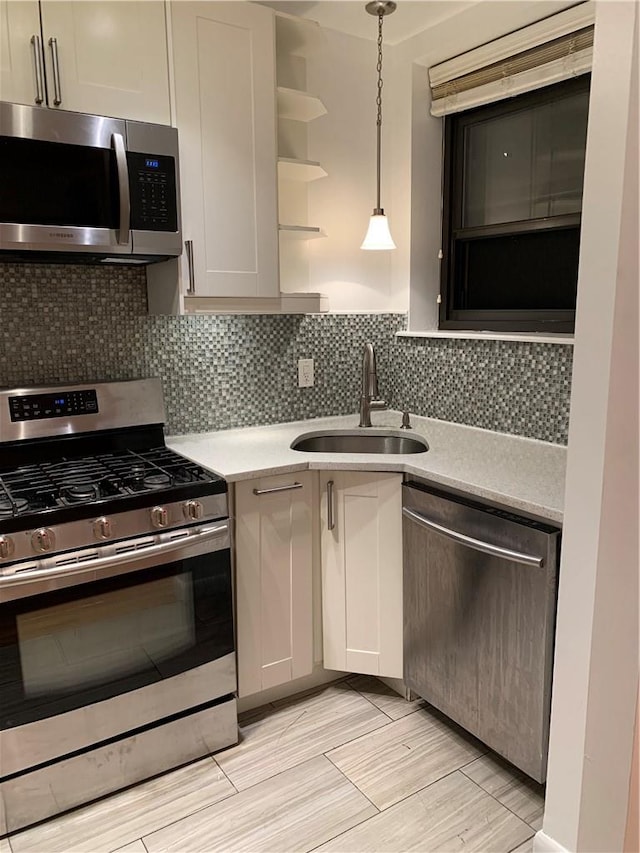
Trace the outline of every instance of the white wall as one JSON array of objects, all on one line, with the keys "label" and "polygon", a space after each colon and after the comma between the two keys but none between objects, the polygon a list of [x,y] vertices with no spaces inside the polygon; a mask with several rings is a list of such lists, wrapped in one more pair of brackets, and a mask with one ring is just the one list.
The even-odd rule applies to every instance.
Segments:
[{"label": "white wall", "polygon": [[[329,296],[331,311],[377,311],[404,310],[404,305],[391,285],[391,252],[364,252],[360,248],[376,199],[376,104],[376,43],[327,29],[325,47],[307,59],[307,89],[322,99],[329,114],[313,122],[308,129],[308,150],[310,159],[320,161],[329,175],[309,186],[309,221],[326,229],[329,237],[309,243],[309,290],[323,292]],[[382,204],[392,223],[390,154],[391,144],[390,98],[384,97]],[[384,77],[391,72],[393,48],[385,49]],[[371,18],[373,30],[377,23]]]},{"label": "white wall", "polygon": [[561,562],[547,795],[543,830],[536,838],[534,850],[615,851],[623,850],[638,680],[638,27],[636,3],[602,0],[597,4],[593,71],[586,162],[562,558]]},{"label": "white wall", "polygon": [[[328,294],[331,311],[405,311],[410,308],[413,328],[437,329],[439,281],[438,252],[441,240],[441,177],[443,120],[429,116],[430,96],[426,67],[572,5],[571,0],[505,0],[482,0],[397,45],[384,45],[383,75],[382,202],[398,249],[393,252],[366,252],[359,249],[375,200],[375,140],[376,42],[326,29],[327,45],[307,59],[307,89],[323,99],[329,114],[308,126],[308,157],[320,161],[330,175],[309,187],[309,223],[326,228],[329,237],[306,244],[309,266],[309,283],[298,288]],[[376,30],[376,20],[371,18],[372,37]],[[403,13],[402,4],[394,14]]]}]

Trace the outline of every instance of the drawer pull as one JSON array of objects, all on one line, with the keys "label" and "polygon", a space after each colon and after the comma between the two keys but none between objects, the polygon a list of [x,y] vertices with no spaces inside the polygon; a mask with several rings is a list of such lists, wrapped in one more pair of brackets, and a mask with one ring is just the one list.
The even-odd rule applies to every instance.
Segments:
[{"label": "drawer pull", "polygon": [[253,488],[253,494],[257,496],[281,492],[303,488],[303,484],[296,482],[292,483],[294,484],[289,484],[270,488],[262,489]]}]

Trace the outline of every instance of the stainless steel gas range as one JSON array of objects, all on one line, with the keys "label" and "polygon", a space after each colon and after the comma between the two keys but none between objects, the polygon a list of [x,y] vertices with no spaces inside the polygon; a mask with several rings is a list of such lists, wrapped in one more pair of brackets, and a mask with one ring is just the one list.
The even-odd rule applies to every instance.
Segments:
[{"label": "stainless steel gas range", "polygon": [[227,486],[221,478],[169,450],[164,443],[164,404],[158,379],[0,391],[0,836],[237,742],[236,681]]}]

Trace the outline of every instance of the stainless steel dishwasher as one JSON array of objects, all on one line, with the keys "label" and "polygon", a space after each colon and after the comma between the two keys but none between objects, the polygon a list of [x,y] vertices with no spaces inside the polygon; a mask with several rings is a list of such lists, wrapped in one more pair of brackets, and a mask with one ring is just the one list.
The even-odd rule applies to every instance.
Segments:
[{"label": "stainless steel dishwasher", "polygon": [[404,681],[408,687],[537,781],[545,781],[548,741],[560,531],[556,528],[441,493],[412,481],[403,486],[404,614]]}]

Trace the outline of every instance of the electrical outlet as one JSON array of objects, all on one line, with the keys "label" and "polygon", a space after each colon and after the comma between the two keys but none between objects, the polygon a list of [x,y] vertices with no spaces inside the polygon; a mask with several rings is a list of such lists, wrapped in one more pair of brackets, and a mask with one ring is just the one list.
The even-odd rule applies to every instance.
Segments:
[{"label": "electrical outlet", "polygon": [[314,384],[314,358],[308,358],[306,359],[298,359],[298,387],[312,387]]}]

